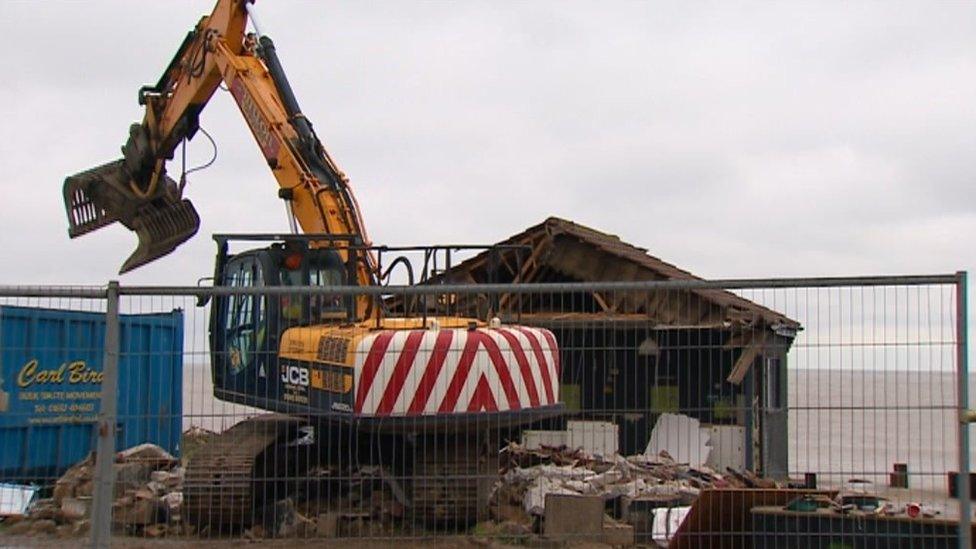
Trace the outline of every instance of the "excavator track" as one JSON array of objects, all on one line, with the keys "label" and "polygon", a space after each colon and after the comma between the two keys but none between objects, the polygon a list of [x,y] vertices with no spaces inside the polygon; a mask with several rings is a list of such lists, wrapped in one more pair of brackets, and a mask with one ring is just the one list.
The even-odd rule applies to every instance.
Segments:
[{"label": "excavator track", "polygon": [[242,526],[260,522],[259,507],[265,503],[259,500],[260,493],[256,481],[261,477],[255,467],[267,449],[296,429],[303,422],[296,418],[275,414],[269,414],[242,421],[219,435],[190,458],[187,464],[184,483],[184,506],[189,522],[195,525],[201,533],[204,528],[219,529],[231,525]]},{"label": "excavator track", "polygon": [[[485,518],[490,491],[498,475],[497,454],[489,450],[489,445],[476,441],[478,437],[468,438],[456,436],[443,439],[421,441],[416,450],[412,488],[412,510],[416,520],[430,527],[464,529]],[[495,462],[491,461],[494,453]]]},{"label": "excavator track", "polygon": [[[307,459],[296,459],[295,450],[286,444],[306,422],[299,418],[274,413],[242,421],[219,435],[189,459],[184,479],[184,507],[188,521],[201,532],[215,532],[269,522],[269,505],[290,494],[289,481],[301,479],[305,470],[295,462],[307,463]],[[489,494],[498,474],[497,456],[487,438],[472,434],[421,437],[415,443],[412,475],[409,480],[410,512],[415,522],[437,529],[465,529],[486,517]]]}]

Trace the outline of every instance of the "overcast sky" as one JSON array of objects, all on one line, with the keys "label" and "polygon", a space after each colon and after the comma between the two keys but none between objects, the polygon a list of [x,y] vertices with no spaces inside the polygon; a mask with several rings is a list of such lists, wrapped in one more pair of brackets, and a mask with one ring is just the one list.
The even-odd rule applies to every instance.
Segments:
[{"label": "overcast sky", "polygon": [[[261,0],[257,5],[263,30],[273,38],[304,111],[354,184],[374,243],[493,243],[555,214],[615,235],[707,278],[952,272],[976,267],[976,3],[817,2],[809,3],[405,2],[301,2]],[[129,123],[142,118],[135,94],[140,85],[155,82],[189,29],[212,8],[212,1],[1,2],[0,27],[6,46],[0,58],[0,167],[0,247],[4,255],[0,284],[104,284],[135,247],[135,237],[119,225],[70,242],[60,192],[64,177],[118,157]],[[282,231],[287,227],[275,183],[230,96],[219,90],[200,119],[220,147],[215,166],[192,176],[187,192],[204,219],[198,236],[166,258],[121,278],[124,283],[192,284],[212,272],[214,232]],[[191,143],[191,163],[209,159],[211,148],[202,137]]]}]

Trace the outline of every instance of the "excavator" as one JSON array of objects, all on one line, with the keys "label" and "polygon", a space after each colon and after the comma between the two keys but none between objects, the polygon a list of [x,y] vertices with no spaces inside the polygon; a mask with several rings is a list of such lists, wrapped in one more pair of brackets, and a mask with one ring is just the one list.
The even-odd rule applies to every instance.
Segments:
[{"label": "excavator", "polygon": [[[497,318],[465,318],[458,315],[400,315],[376,292],[328,292],[337,288],[370,288],[387,279],[370,244],[349,180],[326,151],[292,91],[271,39],[257,25],[253,0],[218,0],[214,9],[189,32],[156,84],[140,87],[137,100],[145,108],[142,121],[132,125],[120,159],[65,178],[63,190],[70,237],[75,238],[118,221],[138,235],[138,247],[120,268],[123,273],[164,257],[196,233],[201,219],[185,196],[186,171],[176,181],[167,172],[167,163],[200,129],[200,115],[218,88],[229,90],[278,185],[292,231],[288,234],[215,235],[217,254],[210,307],[209,338],[211,372],[215,398],[268,411],[237,423],[190,456],[185,474],[184,512],[191,523],[211,531],[260,523],[273,527],[282,501],[306,498],[326,490],[341,498],[355,479],[378,474],[415,518],[429,524],[469,524],[484,514],[488,490],[497,472],[498,433],[561,415],[559,350],[554,335],[546,329],[500,323]],[[235,251],[242,244],[265,247]]]}]

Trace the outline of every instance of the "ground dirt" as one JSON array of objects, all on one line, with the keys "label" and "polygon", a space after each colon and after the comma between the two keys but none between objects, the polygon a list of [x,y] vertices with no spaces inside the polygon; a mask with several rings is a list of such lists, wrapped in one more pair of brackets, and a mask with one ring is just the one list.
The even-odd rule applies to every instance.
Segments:
[{"label": "ground dirt", "polygon": [[[186,538],[172,538],[153,540],[128,536],[117,536],[112,538],[112,546],[130,549],[150,549],[171,547],[216,548],[238,547],[242,545],[281,549],[306,546],[323,547],[333,547],[347,549],[385,549],[395,544],[398,549],[484,549],[516,547],[583,549],[608,549],[610,545],[592,542],[568,542],[562,543],[540,539],[533,540],[517,545],[512,545],[486,538],[467,536],[453,536],[433,538],[398,539],[387,539],[381,538],[365,540],[345,538],[330,539],[316,538],[249,541],[241,538],[208,540],[194,537]],[[60,539],[54,536],[0,536],[0,548],[43,547],[65,546],[83,540],[87,543],[89,538]]]}]

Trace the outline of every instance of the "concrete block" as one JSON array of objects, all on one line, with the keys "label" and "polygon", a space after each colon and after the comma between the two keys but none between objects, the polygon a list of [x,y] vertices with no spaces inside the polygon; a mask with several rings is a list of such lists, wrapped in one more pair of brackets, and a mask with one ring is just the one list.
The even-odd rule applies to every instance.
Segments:
[{"label": "concrete block", "polygon": [[67,521],[73,521],[90,517],[91,506],[92,498],[81,498],[65,497],[61,502],[61,518]]},{"label": "concrete block", "polygon": [[633,525],[618,523],[609,523],[604,525],[603,530],[603,543],[614,546],[631,546],[635,544],[635,533]]},{"label": "concrete block", "polygon": [[340,517],[340,514],[336,513],[328,513],[324,514],[320,514],[317,518],[315,532],[316,536],[322,538],[334,538],[338,536],[338,529]]},{"label": "concrete block", "polygon": [[572,420],[567,422],[568,441],[566,445],[570,448],[579,448],[590,455],[611,456],[617,453],[619,449],[619,426],[614,423],[599,421],[590,421]]},{"label": "concrete block", "polygon": [[580,496],[553,494],[547,494],[545,502],[545,511],[544,532],[546,536],[577,540],[601,541],[603,534],[604,501],[601,496]]}]

